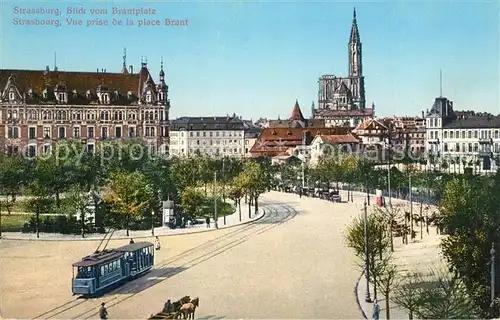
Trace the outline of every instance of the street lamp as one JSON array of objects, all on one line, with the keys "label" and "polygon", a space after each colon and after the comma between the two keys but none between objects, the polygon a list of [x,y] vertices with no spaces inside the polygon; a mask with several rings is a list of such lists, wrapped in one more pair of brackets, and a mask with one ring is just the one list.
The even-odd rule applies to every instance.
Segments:
[{"label": "street lamp", "polygon": [[367,302],[371,302],[370,292],[369,287],[370,276],[369,263],[369,245],[367,219],[367,203],[365,198],[364,205],[364,238],[365,260],[365,268],[366,284],[366,288],[365,301]]},{"label": "street lamp", "polygon": [[154,221],[155,211],[153,208],[152,213],[152,219],[151,230],[153,238],[155,236],[154,231]]},{"label": "street lamp", "polygon": [[217,181],[217,172],[214,172],[214,224],[216,229],[218,229],[218,220],[217,195],[217,187],[216,189]]},{"label": "street lamp", "polygon": [[495,298],[495,258],[496,252],[494,243],[492,243],[492,247],[490,251],[491,259],[491,285],[490,283],[491,289],[490,308],[492,317],[494,317],[495,309],[494,311],[495,306],[494,302]]}]

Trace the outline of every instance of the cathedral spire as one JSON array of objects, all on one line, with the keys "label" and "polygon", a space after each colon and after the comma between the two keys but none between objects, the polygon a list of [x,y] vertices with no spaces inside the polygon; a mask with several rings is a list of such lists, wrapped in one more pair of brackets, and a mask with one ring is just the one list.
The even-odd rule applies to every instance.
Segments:
[{"label": "cathedral spire", "polygon": [[122,71],[120,71],[124,74],[128,74],[129,73],[127,68],[126,61],[126,48],[124,48],[124,50],[122,58],[123,58],[123,62]]},{"label": "cathedral spire", "polygon": [[359,43],[360,41],[359,32],[357,24],[356,11],[355,7],[354,9],[353,16],[352,29],[351,27],[350,43]]}]

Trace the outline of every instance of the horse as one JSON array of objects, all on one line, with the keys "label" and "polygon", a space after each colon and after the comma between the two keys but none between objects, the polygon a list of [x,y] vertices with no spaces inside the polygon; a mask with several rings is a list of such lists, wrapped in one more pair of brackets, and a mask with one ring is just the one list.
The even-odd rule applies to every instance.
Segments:
[{"label": "horse", "polygon": [[177,319],[180,314],[180,310],[183,305],[190,302],[191,300],[190,296],[184,296],[184,297],[177,301],[172,303],[172,310],[175,314],[173,319]]},{"label": "horse", "polygon": [[196,307],[200,306],[199,305],[199,298],[196,298],[185,304],[180,308],[180,312],[183,316],[183,319],[194,319],[195,311]]}]

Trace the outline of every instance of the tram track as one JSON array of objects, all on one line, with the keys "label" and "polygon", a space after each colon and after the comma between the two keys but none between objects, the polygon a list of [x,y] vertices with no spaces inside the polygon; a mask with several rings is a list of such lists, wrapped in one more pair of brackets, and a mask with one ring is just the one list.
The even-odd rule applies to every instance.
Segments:
[{"label": "tram track", "polygon": [[[108,308],[115,306],[133,297],[147,289],[166,280],[175,276],[183,271],[196,266],[246,241],[251,237],[268,231],[288,221],[297,215],[297,211],[291,207],[285,204],[271,204],[264,205],[265,211],[264,217],[258,221],[239,227],[234,230],[210,240],[162,261],[154,266],[150,272],[130,282],[124,284],[118,288],[100,297],[88,299],[77,298],[50,310],[34,318],[35,319],[88,319],[96,315],[101,302],[105,302]],[[148,276],[153,272],[158,273],[155,277],[160,280],[152,283],[148,283]],[[173,266],[163,271],[162,270],[165,266]]]}]

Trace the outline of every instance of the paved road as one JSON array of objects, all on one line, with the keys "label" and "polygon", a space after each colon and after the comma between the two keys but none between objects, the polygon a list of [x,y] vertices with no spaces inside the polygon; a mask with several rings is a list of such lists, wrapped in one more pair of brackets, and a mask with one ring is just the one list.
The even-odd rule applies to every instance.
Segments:
[{"label": "paved road", "polygon": [[[361,210],[361,203],[355,196],[355,203],[335,204],[317,199],[301,198],[295,195],[272,192],[262,196],[262,205],[266,205],[266,216],[256,223],[212,232],[162,238],[162,249],[157,256],[155,268],[148,274],[117,289],[101,298],[88,300],[74,300],[70,293],[71,263],[89,253],[97,245],[93,242],[36,242],[4,241],[0,243],[0,283],[2,290],[0,297],[2,316],[6,318],[33,318],[84,319],[97,317],[97,310],[102,301],[107,302],[111,319],[145,319],[152,313],[159,311],[167,298],[177,299],[186,294],[200,297],[200,306],[195,317],[203,319],[280,318],[361,318],[354,294],[354,285],[360,273],[351,252],[344,244],[343,231],[349,220]],[[111,243],[112,247],[124,244],[125,239]]]}]

